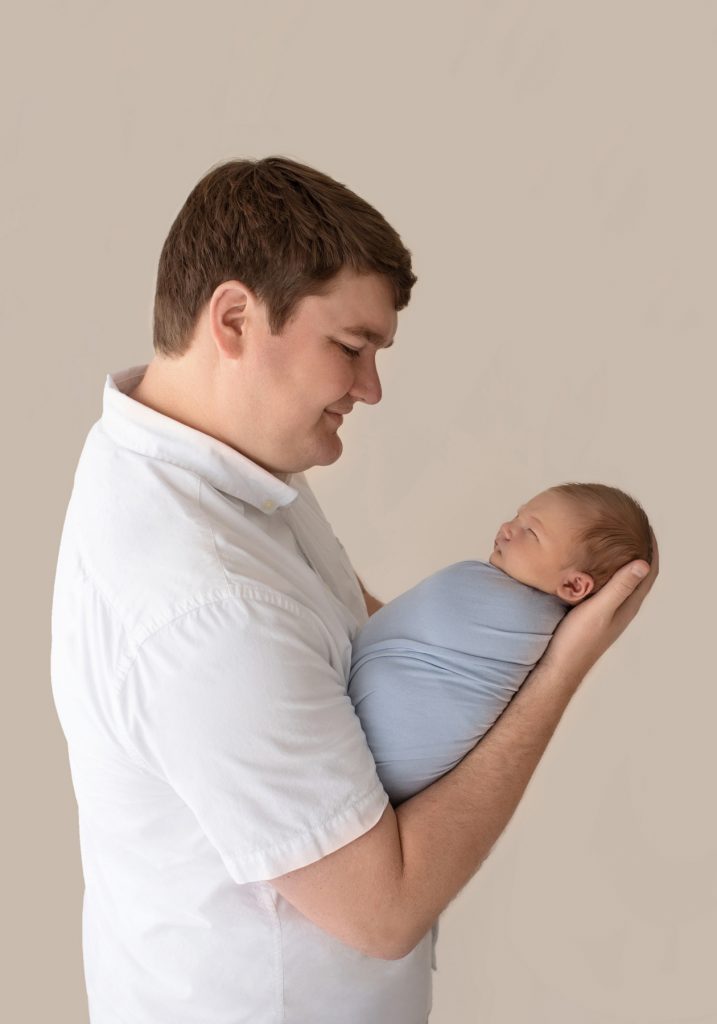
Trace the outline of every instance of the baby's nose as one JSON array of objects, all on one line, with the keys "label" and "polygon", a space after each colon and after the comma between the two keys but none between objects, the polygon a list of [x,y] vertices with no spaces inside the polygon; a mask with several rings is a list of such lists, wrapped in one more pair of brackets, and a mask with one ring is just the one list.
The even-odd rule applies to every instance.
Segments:
[{"label": "baby's nose", "polygon": [[503,523],[500,529],[500,533],[503,540],[510,540],[512,535],[511,528],[509,523]]}]

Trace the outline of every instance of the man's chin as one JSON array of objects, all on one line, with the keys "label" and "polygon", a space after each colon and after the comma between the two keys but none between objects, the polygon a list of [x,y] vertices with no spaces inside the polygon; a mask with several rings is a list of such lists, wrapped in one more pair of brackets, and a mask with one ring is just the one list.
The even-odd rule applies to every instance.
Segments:
[{"label": "man's chin", "polygon": [[336,462],[342,454],[343,450],[343,443],[337,434],[333,434],[330,443],[323,443],[315,453],[311,466],[327,466]]}]

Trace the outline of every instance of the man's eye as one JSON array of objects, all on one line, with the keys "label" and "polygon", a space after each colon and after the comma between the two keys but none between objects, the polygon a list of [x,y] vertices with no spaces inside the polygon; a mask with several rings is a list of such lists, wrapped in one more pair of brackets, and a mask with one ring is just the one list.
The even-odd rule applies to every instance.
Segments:
[{"label": "man's eye", "polygon": [[351,358],[359,358],[361,350],[358,350],[350,347],[343,344],[339,343],[339,347]]}]

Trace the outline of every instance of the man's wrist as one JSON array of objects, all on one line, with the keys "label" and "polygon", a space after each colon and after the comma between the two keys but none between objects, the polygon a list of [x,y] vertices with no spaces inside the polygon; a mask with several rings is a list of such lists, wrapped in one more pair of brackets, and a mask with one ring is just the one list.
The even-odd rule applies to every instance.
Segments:
[{"label": "man's wrist", "polygon": [[580,664],[555,655],[551,656],[549,648],[532,671],[526,683],[545,689],[557,689],[571,693],[576,691],[588,672],[590,666]]}]

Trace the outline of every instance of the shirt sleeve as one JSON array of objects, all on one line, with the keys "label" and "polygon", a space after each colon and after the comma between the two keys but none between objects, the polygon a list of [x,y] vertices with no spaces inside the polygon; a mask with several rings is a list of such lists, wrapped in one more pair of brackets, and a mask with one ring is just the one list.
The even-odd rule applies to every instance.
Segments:
[{"label": "shirt sleeve", "polygon": [[346,691],[346,683],[325,629],[314,614],[283,595],[253,589],[249,595],[239,589],[191,609],[152,635],[142,645],[121,687],[120,701],[129,737],[148,768],[162,777],[191,809],[234,880],[243,883],[272,878],[315,861],[354,840],[376,824],[388,803],[364,734]]}]

